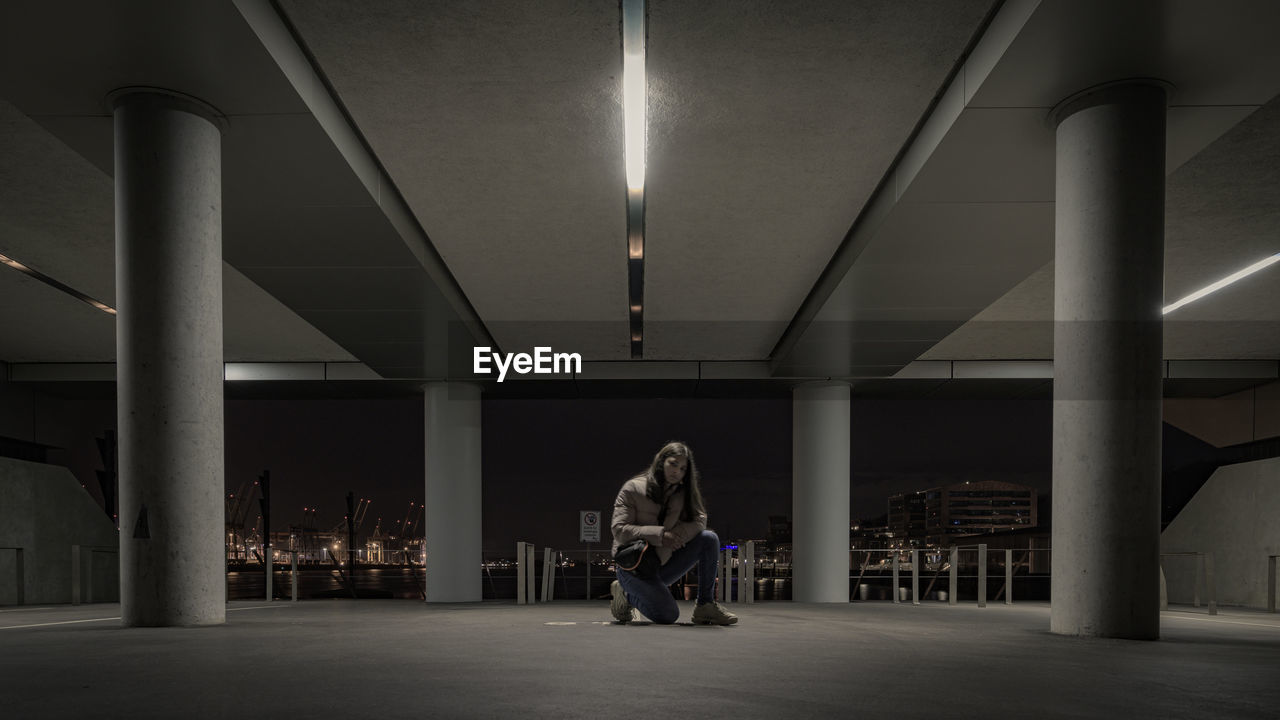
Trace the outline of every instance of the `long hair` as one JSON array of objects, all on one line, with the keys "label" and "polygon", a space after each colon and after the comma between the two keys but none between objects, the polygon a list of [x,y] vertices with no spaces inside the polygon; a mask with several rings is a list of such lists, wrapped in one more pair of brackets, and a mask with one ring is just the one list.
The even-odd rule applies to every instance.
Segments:
[{"label": "long hair", "polygon": [[665,479],[663,466],[667,458],[674,456],[687,458],[688,468],[683,483],[686,496],[680,519],[685,522],[693,521],[699,513],[705,513],[705,507],[699,484],[700,475],[697,469],[691,449],[682,442],[672,441],[665,445],[655,456],[650,466],[643,474],[647,482],[646,495],[661,506],[664,502],[662,487]]}]

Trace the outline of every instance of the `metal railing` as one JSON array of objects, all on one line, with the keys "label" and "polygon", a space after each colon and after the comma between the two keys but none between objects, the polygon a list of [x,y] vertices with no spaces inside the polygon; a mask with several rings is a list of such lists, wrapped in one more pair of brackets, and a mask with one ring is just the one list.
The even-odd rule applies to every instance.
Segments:
[{"label": "metal railing", "polygon": [[[543,548],[541,566],[538,562],[534,543],[518,542],[515,554],[514,596],[518,605],[552,601],[555,597],[555,585],[558,573],[565,597],[569,597],[567,568],[579,566],[568,559],[574,554],[585,554],[589,551],[558,551],[549,547]],[[754,603],[756,599],[756,571],[755,542],[747,542],[742,545],[723,548],[720,552],[716,596],[720,602],[735,602]],[[613,574],[612,564],[600,562],[584,562],[587,585],[586,599],[599,595],[592,593],[592,565],[602,571],[594,577],[595,584],[604,585],[612,580]],[[498,589],[494,571],[498,569],[498,577],[506,580],[510,575],[510,567],[500,561],[491,562],[485,561],[483,569],[493,597],[511,597]],[[688,573],[679,585],[690,586]],[[583,576],[574,574],[575,582]],[[534,591],[540,585],[541,595]],[[596,560],[594,556],[583,560]]]},{"label": "metal railing", "polygon": [[1170,557],[1191,557],[1196,558],[1195,578],[1193,586],[1193,607],[1200,607],[1201,593],[1201,585],[1205,586],[1208,603],[1208,614],[1217,616],[1217,591],[1214,567],[1214,557],[1212,552],[1171,552],[1160,554],[1160,610],[1168,610],[1168,595],[1164,569],[1164,559]]},{"label": "metal railing", "polygon": [[[983,608],[991,601],[1012,605],[1017,587],[1020,599],[1048,599],[1048,548],[993,549],[984,543],[936,548],[914,549],[851,549],[850,599],[870,600],[873,588],[880,599],[918,605],[930,598],[953,605],[971,602]],[[614,571],[604,551],[542,549],[540,558],[533,543],[517,543],[514,563],[509,553],[487,553],[482,568],[487,598],[513,598],[520,604],[574,597],[598,598],[605,596]],[[785,554],[758,558],[754,541],[721,549],[716,594],[718,601],[752,603],[763,597],[770,599],[768,582],[789,582],[792,567]],[[1193,605],[1198,608],[1207,599],[1209,614],[1217,614],[1217,591],[1212,552],[1161,553],[1161,610],[1169,607],[1164,572],[1166,558],[1191,557],[1197,560]],[[1268,555],[1267,611],[1276,612],[1278,555]],[[291,554],[292,598],[298,599],[297,553],[285,550]],[[696,586],[691,572],[681,582],[685,587],[685,598]],[[115,548],[76,546],[75,553],[85,548],[98,552],[115,552]],[[80,600],[79,574],[73,578],[73,591]],[[20,574],[22,570],[22,548],[0,548],[16,550]],[[775,584],[772,599],[786,599]],[[909,584],[904,584],[902,574],[910,573]],[[22,582],[18,583],[19,603],[22,599]]]},{"label": "metal railing", "polygon": [[299,567],[298,563],[300,550],[294,549],[284,549],[270,548],[273,555],[271,562],[266,570],[265,587],[265,600],[269,602],[273,600],[274,553],[284,552],[290,554],[290,573],[291,601],[297,602],[299,591]]},{"label": "metal railing", "polygon": [[[883,579],[885,572],[889,573],[889,598],[895,603],[921,604],[922,598],[933,597],[954,606],[960,602],[962,580],[965,586],[973,585],[973,599],[979,607],[986,607],[989,594],[989,579],[1003,575],[1003,581],[991,598],[1013,604],[1016,575],[1024,578],[1019,588],[1032,588],[1035,584],[1047,582],[1048,574],[1031,572],[1039,565],[1035,553],[1048,553],[1048,548],[993,549],[982,543],[943,548],[911,549],[856,549],[851,551],[850,567],[857,570],[857,575],[851,574],[851,599],[862,601],[871,600],[872,579]],[[904,570],[910,571],[910,586],[904,586],[901,581]],[[947,577],[945,589],[937,588],[944,572]],[[921,579],[928,576],[928,584],[921,592]],[[966,565],[973,565],[972,573],[961,573]],[[877,564],[871,561],[878,555],[882,556]],[[1030,590],[1023,590],[1024,599]]]},{"label": "metal railing", "polygon": [[[612,577],[601,562],[595,562],[596,572],[587,567],[588,551],[560,551],[550,547],[543,547],[540,558],[534,543],[517,542],[513,561],[510,553],[483,553],[482,565],[484,597],[492,599],[515,599],[518,605],[551,601],[558,593],[562,598],[577,597],[593,597],[592,590],[597,590]],[[583,573],[569,573],[568,567],[585,569]],[[574,555],[581,556],[581,561],[575,562],[570,559]],[[578,587],[575,592],[570,589],[571,584]],[[591,556],[599,556],[599,552],[590,552]],[[561,590],[556,590],[557,581]]]},{"label": "metal railing", "polygon": [[[976,604],[985,608],[988,598],[988,567],[993,564],[1002,570],[1003,582],[992,597],[1012,605],[1015,576],[1033,566],[1031,555],[1049,550],[1045,548],[989,550],[985,544],[931,550],[868,549],[850,551],[863,557],[861,562],[851,562],[851,567],[860,568],[857,575],[850,575],[855,595],[864,600],[868,599],[868,586],[861,582],[886,570],[892,570],[893,602],[909,602],[919,605],[922,597],[934,592],[942,571],[947,573],[947,589],[937,589],[935,597],[954,605],[959,602],[961,580],[977,580]],[[590,579],[592,566],[601,572],[595,576],[596,584],[605,586],[612,577],[612,566],[597,556],[597,562],[587,564],[586,551],[559,551],[545,546],[539,563],[535,543],[518,542],[513,563],[508,555],[498,560],[486,560],[483,568],[490,598],[515,598],[518,604],[550,601],[557,595],[554,584],[561,583],[561,597],[576,596],[567,589],[571,581],[576,585],[583,581],[583,573],[569,574],[568,567],[585,567]],[[720,550],[716,597],[721,602],[755,603],[761,593],[757,583],[790,579],[790,563],[757,559],[754,540],[737,546],[728,546]],[[922,594],[921,589],[922,568],[930,570],[930,563],[921,564],[921,558],[928,555],[946,559],[932,563],[933,574]],[[908,557],[911,577],[910,593],[901,585],[902,557]],[[962,558],[970,557],[977,570],[971,574],[961,574]],[[883,562],[873,566],[870,561],[874,555],[884,555]],[[589,587],[585,595],[588,599],[602,595]],[[583,561],[573,562],[572,555],[580,555]],[[1032,576],[1043,581],[1047,575]],[[683,584],[691,585],[687,575]]]},{"label": "metal railing", "polygon": [[[892,599],[895,603],[909,601],[918,605],[922,597],[933,592],[943,570],[948,574],[947,590],[936,590],[936,597],[953,605],[959,602],[961,580],[974,579],[977,585],[976,602],[981,608],[987,605],[989,566],[995,565],[1003,576],[1003,582],[995,591],[993,598],[1012,605],[1016,574],[1031,570],[1033,553],[1049,551],[1044,548],[989,550],[984,543],[929,551],[885,549],[853,550],[853,554],[862,556],[861,562],[851,562],[851,567],[860,568],[857,576],[851,575],[855,595],[864,600],[868,598],[868,572],[892,570]],[[720,549],[716,596],[719,602],[755,603],[760,595],[759,583],[770,581],[758,575],[783,575],[773,581],[789,579],[790,564],[758,559],[754,541]],[[555,597],[554,584],[559,573],[562,587],[567,587],[570,552],[544,548],[541,565],[538,566],[534,543],[520,542],[516,549],[514,592],[498,590],[490,564],[486,562],[485,571],[493,597],[514,597],[521,604],[537,602],[539,597],[535,590],[541,578],[541,600],[545,602]],[[938,558],[931,567],[936,570],[922,594],[921,587],[922,569],[930,569],[930,564],[920,562],[927,554]],[[910,593],[901,585],[902,557],[908,557],[911,577]],[[971,556],[977,571],[970,575],[961,575],[962,559]],[[603,563],[595,565],[607,571],[598,579],[602,585],[612,576],[612,568]],[[873,566],[870,560],[876,555],[884,556],[880,564]],[[1041,574],[1027,579],[1047,581],[1047,575]],[[587,598],[600,595],[588,591]],[[690,577],[686,576],[683,584],[689,585]]]},{"label": "metal railing", "polygon": [[[756,574],[757,565],[754,541],[749,541],[738,546],[727,546],[720,551],[719,574],[716,591],[717,600],[722,603],[741,602],[748,604],[755,604],[757,591]],[[733,591],[736,585],[738,592],[735,596]]]}]

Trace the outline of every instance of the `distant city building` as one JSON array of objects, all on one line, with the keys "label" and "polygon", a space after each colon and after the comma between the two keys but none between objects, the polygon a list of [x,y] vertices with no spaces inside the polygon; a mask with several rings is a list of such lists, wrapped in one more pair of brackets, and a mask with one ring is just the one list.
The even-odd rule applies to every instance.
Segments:
[{"label": "distant city building", "polygon": [[868,520],[861,520],[850,526],[850,546],[852,550],[887,550],[894,546],[894,536],[886,522],[886,517],[883,516]]},{"label": "distant city building", "polygon": [[897,494],[888,498],[888,530],[894,538],[899,540],[902,547],[924,544],[926,537],[926,490],[912,493]]},{"label": "distant city building", "polygon": [[787,516],[773,515],[768,516],[769,525],[768,542],[773,545],[788,544],[792,542],[792,524]]},{"label": "distant city building", "polygon": [[1036,493],[1028,486],[996,481],[977,481],[957,484],[925,491],[925,545],[945,546],[954,544],[952,538],[1036,527],[1038,523],[1038,506]]},{"label": "distant city building", "polygon": [[371,564],[408,564],[421,561],[423,537],[400,537],[393,534],[383,532],[376,528],[374,532],[366,542],[363,557],[365,561]]},{"label": "distant city building", "polygon": [[962,483],[917,492],[896,494],[888,498],[888,532],[891,538],[890,547],[905,549],[928,546],[939,547],[951,545],[953,538],[1037,527],[1038,523],[1037,496],[1031,487],[994,480]]},{"label": "distant city building", "polygon": [[[271,536],[274,562],[291,563],[291,553],[296,551],[300,565],[343,563],[347,561],[347,535],[343,533],[311,530],[294,527],[286,531],[272,531]],[[423,537],[402,537],[384,533],[376,528],[372,535],[356,542],[356,562],[370,564],[403,564],[422,563]],[[262,563],[262,537],[259,529],[252,529],[242,538],[230,531],[227,537],[227,563]]]}]

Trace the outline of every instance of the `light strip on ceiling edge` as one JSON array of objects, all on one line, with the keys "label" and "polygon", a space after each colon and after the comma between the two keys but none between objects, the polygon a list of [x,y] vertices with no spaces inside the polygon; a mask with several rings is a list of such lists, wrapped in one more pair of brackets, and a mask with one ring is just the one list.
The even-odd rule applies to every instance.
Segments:
[{"label": "light strip on ceiling edge", "polygon": [[6,265],[67,294],[95,308],[113,316],[118,313],[115,309],[68,286],[10,257],[0,254],[0,264]]},{"label": "light strip on ceiling edge", "polygon": [[1190,294],[1175,302],[1163,308],[1163,314],[1167,314],[1187,304],[1193,302],[1280,261],[1280,253],[1276,253],[1239,271]]},{"label": "light strip on ceiling edge", "polygon": [[646,94],[644,8],[644,0],[623,0],[622,30],[623,52],[623,99],[627,186],[629,191],[642,191],[645,183],[645,159],[647,122],[646,113]]},{"label": "light strip on ceiling edge", "polygon": [[630,353],[632,361],[643,359],[644,249],[644,216],[647,116],[647,84],[645,72],[645,0],[621,0],[621,34],[623,58],[622,95],[624,122],[624,155],[626,179],[628,298],[628,312],[630,332]]}]

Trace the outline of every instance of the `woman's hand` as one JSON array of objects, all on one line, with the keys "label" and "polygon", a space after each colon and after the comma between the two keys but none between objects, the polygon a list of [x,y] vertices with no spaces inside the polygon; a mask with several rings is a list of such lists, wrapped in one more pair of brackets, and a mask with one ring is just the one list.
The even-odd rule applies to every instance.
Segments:
[{"label": "woman's hand", "polygon": [[674,550],[682,547],[684,543],[679,541],[678,537],[673,532],[665,529],[662,534],[663,546]]}]

